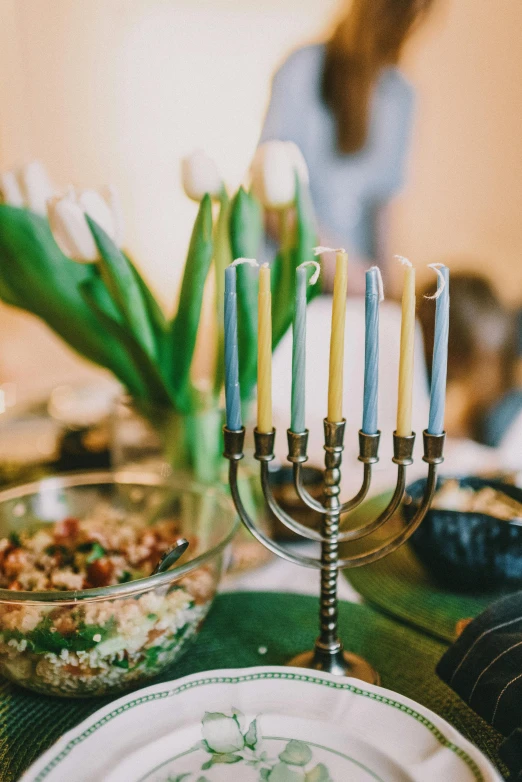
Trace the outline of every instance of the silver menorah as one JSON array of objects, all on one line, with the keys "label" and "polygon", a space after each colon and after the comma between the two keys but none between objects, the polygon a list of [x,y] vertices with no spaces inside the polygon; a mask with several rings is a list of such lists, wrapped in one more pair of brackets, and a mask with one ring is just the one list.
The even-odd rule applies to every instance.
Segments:
[{"label": "silver menorah", "polygon": [[262,490],[269,508],[286,527],[306,539],[321,544],[321,557],[302,556],[284,548],[261,531],[247,513],[238,489],[238,463],[243,457],[245,428],[235,431],[224,428],[224,455],[229,461],[229,480],[233,501],[243,523],[256,539],[275,554],[293,563],[321,571],[320,606],[320,633],[313,649],[296,656],[287,664],[352,677],[376,684],[380,681],[379,675],[365,659],[345,650],[338,634],[338,574],[341,569],[359,567],[379,560],[392,553],[410,538],[424,518],[432,502],[436,487],[437,467],[443,460],[445,434],[432,434],[424,430],[424,460],[428,465],[428,476],[423,498],[413,519],[397,533],[373,548],[341,558],[339,554],[339,544],[364,538],[385,525],[398,509],[405,492],[407,467],[413,463],[414,433],[407,436],[393,435],[393,461],[397,466],[397,480],[393,495],[384,511],[358,528],[341,530],[341,517],[358,507],[369,493],[372,476],[372,465],[378,462],[380,433],[369,434],[359,431],[359,459],[363,464],[362,488],[351,499],[343,503],[340,499],[341,464],[344,445],[345,420],[334,422],[324,419],[325,467],[323,475],[323,501],[319,502],[310,495],[303,483],[302,466],[307,460],[308,430],[298,433],[288,430],[288,460],[293,466],[294,485],[298,496],[304,505],[322,515],[320,531],[310,528],[296,521],[279,506],[272,492],[268,464],[274,457],[275,429],[266,434],[254,429],[255,459],[259,461]]}]

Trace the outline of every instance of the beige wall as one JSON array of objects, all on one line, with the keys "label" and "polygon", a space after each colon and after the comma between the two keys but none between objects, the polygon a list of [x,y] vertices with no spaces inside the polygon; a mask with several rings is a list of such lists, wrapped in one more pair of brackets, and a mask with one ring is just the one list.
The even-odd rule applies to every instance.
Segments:
[{"label": "beige wall", "polygon": [[[219,162],[228,181],[234,186],[241,180],[256,140],[267,98],[270,74],[289,48],[321,32],[338,3],[332,0],[93,0],[0,0],[0,165],[6,166],[31,157],[42,157],[59,183],[100,184],[108,180],[118,185],[124,197],[130,247],[168,304],[172,302],[194,209],[180,190],[178,173],[179,157],[195,146],[204,146]],[[522,2],[512,0],[440,0],[432,21],[410,46],[405,67],[418,89],[418,113],[408,187],[394,208],[389,251],[405,253],[419,264],[454,256],[456,265],[477,266],[494,275],[506,296],[515,301],[522,290],[522,222],[519,218],[522,190]]]},{"label": "beige wall", "polygon": [[[336,0],[71,0],[0,0],[0,166],[5,167],[36,157],[44,160],[58,184],[100,185],[108,181],[119,186],[126,210],[128,246],[168,306],[172,307],[195,207],[183,195],[179,182],[179,158],[198,145],[217,159],[232,187],[240,182],[255,146],[268,95],[270,74],[291,47],[321,34],[338,4]],[[408,186],[393,208],[389,251],[409,255],[418,265],[454,257],[453,267],[475,267],[494,277],[506,298],[513,302],[522,299],[522,219],[522,1],[512,0],[440,0],[432,21],[409,47],[405,67],[418,90],[418,110]],[[2,333],[17,332],[17,345],[24,344],[22,319],[9,317],[0,309]],[[18,347],[10,362],[0,355],[0,373],[17,373],[21,359]]]},{"label": "beige wall", "polygon": [[419,35],[409,52],[406,66],[418,90],[418,114],[408,186],[396,205],[392,227],[392,245],[418,262],[454,258],[453,267],[478,269],[493,278],[508,301],[522,303],[522,3],[514,0],[442,0],[442,5],[429,28]]}]

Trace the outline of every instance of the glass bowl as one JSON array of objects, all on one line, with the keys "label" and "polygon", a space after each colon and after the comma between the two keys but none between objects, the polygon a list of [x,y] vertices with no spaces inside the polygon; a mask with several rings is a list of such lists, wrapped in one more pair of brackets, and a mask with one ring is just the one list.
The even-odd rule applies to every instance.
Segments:
[{"label": "glass bowl", "polygon": [[229,498],[220,487],[202,487],[185,478],[165,479],[157,474],[132,471],[93,471],[48,478],[0,492],[0,538],[15,536],[25,529],[39,529],[70,517],[85,519],[95,508],[127,513],[148,523],[158,519],[177,519],[179,535],[189,539],[190,547],[174,568],[162,573],[116,585],[73,591],[14,591],[0,588],[0,672],[10,680],[41,693],[70,697],[101,695],[139,686],[160,673],[184,652],[188,642],[198,631],[210,607],[223,571],[226,549],[237,529],[238,521]]}]

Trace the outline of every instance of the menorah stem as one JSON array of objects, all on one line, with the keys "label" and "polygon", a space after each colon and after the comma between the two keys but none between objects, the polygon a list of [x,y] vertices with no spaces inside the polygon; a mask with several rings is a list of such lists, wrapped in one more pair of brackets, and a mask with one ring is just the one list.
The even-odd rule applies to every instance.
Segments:
[{"label": "menorah stem", "polygon": [[338,538],[340,521],[340,493],[341,465],[344,435],[344,421],[336,425],[325,421],[325,461],[324,484],[324,505],[326,512],[322,520],[322,533],[324,541],[321,550],[321,561],[323,568],[321,573],[320,620],[321,631],[316,648],[334,655],[342,650],[338,635],[337,619],[338,617],[337,600],[339,544]]},{"label": "menorah stem", "polygon": [[289,664],[330,672],[337,675],[353,676],[372,683],[379,683],[379,675],[364,659],[350,653],[345,652],[338,632],[338,595],[339,547],[339,532],[341,509],[340,495],[341,469],[345,422],[331,422],[325,419],[324,424],[325,435],[324,512],[321,525],[322,542],[321,549],[320,634],[315,643],[313,651],[299,655]]}]

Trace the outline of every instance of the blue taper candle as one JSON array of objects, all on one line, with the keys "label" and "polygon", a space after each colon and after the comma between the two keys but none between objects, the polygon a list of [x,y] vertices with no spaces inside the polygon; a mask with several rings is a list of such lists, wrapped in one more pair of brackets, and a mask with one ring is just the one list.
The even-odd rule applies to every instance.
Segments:
[{"label": "blue taper candle", "polygon": [[[306,319],[307,297],[307,284],[313,285],[317,282],[320,272],[320,264],[315,261],[306,261],[296,268],[296,289],[293,328],[292,371],[291,420],[290,430],[296,433],[302,433],[306,430],[305,419],[305,385],[306,363]],[[314,267],[315,270],[308,281],[308,267]]]},{"label": "blue taper candle", "polygon": [[379,352],[379,304],[382,297],[382,283],[378,267],[373,267],[366,272],[365,309],[365,361],[363,415],[362,431],[366,434],[376,434],[378,430],[378,374]]},{"label": "blue taper candle", "polygon": [[296,291],[293,328],[292,373],[291,416],[291,430],[296,433],[301,433],[305,431],[305,388],[306,350],[306,317],[307,295],[307,269],[301,266],[296,269]]},{"label": "blue taper candle", "polygon": [[225,270],[225,290],[224,317],[225,341],[224,345],[225,359],[225,388],[226,410],[226,425],[229,430],[239,431],[242,427],[239,379],[238,356],[237,315],[236,272],[236,266],[230,265]]},{"label": "blue taper candle", "polygon": [[449,323],[449,269],[445,266],[437,264],[432,266],[437,272],[437,291],[432,369],[429,419],[428,432],[435,435],[442,434],[444,430],[444,420],[447,370]]}]

